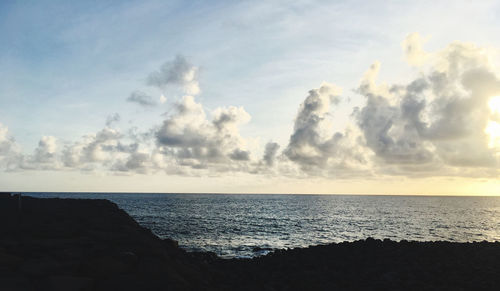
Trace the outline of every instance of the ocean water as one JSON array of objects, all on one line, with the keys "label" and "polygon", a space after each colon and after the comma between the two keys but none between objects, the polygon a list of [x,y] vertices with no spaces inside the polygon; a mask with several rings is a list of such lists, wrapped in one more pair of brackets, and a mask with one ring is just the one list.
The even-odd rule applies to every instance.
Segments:
[{"label": "ocean water", "polygon": [[31,196],[46,197],[108,199],[116,203],[142,225],[150,229],[159,237],[177,240],[180,246],[190,251],[212,251],[225,258],[240,257],[250,257],[263,255],[274,249],[291,248],[363,239],[370,237],[382,239],[428,241],[441,240],[462,242],[487,240],[488,241],[500,241],[500,197],[431,197],[409,196],[360,196],[338,195],[252,195],[210,194],[141,194],[59,193],[24,193]]}]

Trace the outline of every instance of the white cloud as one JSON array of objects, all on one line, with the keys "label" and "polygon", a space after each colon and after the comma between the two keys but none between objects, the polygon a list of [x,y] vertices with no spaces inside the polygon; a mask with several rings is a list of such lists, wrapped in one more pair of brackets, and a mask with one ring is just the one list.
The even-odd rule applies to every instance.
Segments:
[{"label": "white cloud", "polygon": [[121,152],[119,148],[123,148],[119,142],[122,136],[117,130],[107,127],[94,134],[85,135],[82,140],[66,146],[62,152],[62,161],[66,167],[80,169],[100,169],[102,165],[107,165],[112,162],[116,154]]},{"label": "white cloud", "polygon": [[160,104],[164,104],[167,100],[167,98],[162,94],[159,99]]},{"label": "white cloud", "polygon": [[50,163],[55,161],[55,157],[57,148],[56,142],[56,138],[52,136],[43,136],[39,142],[37,149],[36,147],[34,158],[35,162],[40,163]]},{"label": "white cloud", "polygon": [[7,127],[0,123],[0,156],[6,156],[12,149],[14,142],[13,138],[9,136],[9,132],[8,127]]},{"label": "white cloud", "polygon": [[419,66],[425,63],[429,56],[423,49],[423,45],[424,41],[418,32],[410,33],[401,44],[405,54],[408,63],[415,66]]},{"label": "white cloud", "polygon": [[340,95],[342,91],[339,87],[327,83],[323,83],[320,88],[311,90],[305,100],[301,105],[294,124],[294,131],[290,138],[289,144],[284,151],[285,156],[298,165],[301,169],[307,173],[315,175],[333,175],[340,176],[343,174],[334,170],[337,169],[344,171],[346,174],[362,170],[367,162],[362,149],[358,145],[359,141],[351,129],[347,130],[343,133],[339,132],[333,132],[332,128],[333,122],[330,107],[331,104],[337,105],[340,101]]},{"label": "white cloud", "polygon": [[[119,173],[148,173],[162,171],[169,175],[210,176],[228,172],[279,175],[290,177],[321,176],[335,178],[384,175],[403,175],[411,177],[443,175],[481,177],[498,176],[500,163],[500,149],[498,129],[499,112],[488,105],[492,97],[500,95],[500,80],[490,62],[487,51],[472,44],[455,42],[438,52],[423,52],[421,36],[412,33],[402,44],[409,63],[417,66],[420,71],[414,79],[402,84],[387,84],[376,81],[382,65],[376,61],[364,74],[355,92],[364,97],[364,103],[358,108],[353,108],[351,123],[342,130],[334,129],[338,105],[343,106],[340,87],[324,82],[319,88],[311,90],[299,107],[288,143],[281,153],[279,143],[269,142],[261,149],[249,148],[249,140],[240,135],[241,126],[249,122],[251,117],[243,107],[220,107],[209,112],[191,95],[184,96],[169,109],[159,125],[143,130],[133,126],[123,135],[119,129],[110,127],[121,119],[118,113],[108,117],[104,128],[95,133],[83,136],[79,141],[64,144],[60,151],[55,137],[43,136],[32,155],[25,156],[21,154],[6,127],[0,124],[0,165],[6,169],[92,170]],[[181,86],[185,92],[198,93],[198,68],[190,64],[182,57],[178,57],[149,76],[148,83],[161,88],[172,85]],[[137,90],[129,97],[129,101],[145,106],[154,106],[167,100],[162,94],[158,101]]]},{"label": "white cloud", "polygon": [[245,162],[250,159],[250,153],[245,148],[245,140],[240,136],[238,126],[251,120],[249,114],[241,107],[216,108],[212,113],[212,120],[208,120],[202,105],[196,102],[192,96],[185,96],[175,106],[176,112],[168,116],[156,133],[156,137],[158,145],[163,153],[168,156],[174,157],[180,165],[195,168],[205,168],[212,166],[215,171],[220,170],[225,170],[240,166],[234,161]]},{"label": "white cloud", "polygon": [[9,133],[8,127],[0,123],[0,168],[10,171],[17,170],[22,159],[22,155],[19,148],[14,139]]},{"label": "white cloud", "polygon": [[379,66],[372,67],[365,76],[358,91],[366,97],[366,104],[357,114],[358,125],[362,131],[368,147],[374,152],[382,172],[416,175],[456,175],[462,172],[473,176],[472,168],[498,168],[499,162],[498,149],[491,149],[488,142],[489,138],[485,132],[489,120],[494,117],[488,109],[488,99],[500,93],[500,81],[491,66],[486,51],[471,44],[455,42],[451,44],[443,50],[434,54],[428,69],[417,78],[405,85],[392,85],[387,93],[377,87],[374,81]]}]

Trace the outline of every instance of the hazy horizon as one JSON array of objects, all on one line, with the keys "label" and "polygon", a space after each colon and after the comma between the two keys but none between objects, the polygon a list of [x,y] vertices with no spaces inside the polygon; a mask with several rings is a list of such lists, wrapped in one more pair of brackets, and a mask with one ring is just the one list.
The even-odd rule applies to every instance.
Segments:
[{"label": "hazy horizon", "polygon": [[449,194],[399,194],[361,193],[362,194],[339,193],[270,193],[262,193],[254,192],[256,193],[238,192],[233,193],[225,192],[103,192],[95,191],[91,192],[77,191],[0,191],[1,192],[14,194],[21,193],[24,195],[35,194],[86,194],[103,194],[108,195],[119,194],[158,195],[230,195],[288,195],[321,196],[325,195],[352,196],[383,196],[416,197],[451,197],[449,198],[458,197],[475,197],[479,198],[484,197],[500,197],[500,195],[490,195],[470,194],[472,195],[465,194],[461,195]]}]

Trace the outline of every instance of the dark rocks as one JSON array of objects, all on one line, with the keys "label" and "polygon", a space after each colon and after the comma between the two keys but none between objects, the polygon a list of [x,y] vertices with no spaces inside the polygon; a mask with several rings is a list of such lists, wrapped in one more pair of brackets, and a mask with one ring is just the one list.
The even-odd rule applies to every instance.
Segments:
[{"label": "dark rocks", "polygon": [[130,251],[122,251],[124,252],[120,252],[117,256],[119,259],[119,260],[123,262],[127,265],[134,265],[138,262],[139,258],[138,257],[134,252]]},{"label": "dark rocks", "polygon": [[167,238],[162,240],[165,245],[172,248],[178,248],[178,242],[174,240],[170,239]]},{"label": "dark rocks", "polygon": [[83,273],[89,275],[93,277],[103,277],[116,275],[125,273],[130,272],[133,266],[132,264],[128,264],[116,258],[109,256],[98,256],[100,257],[93,258],[83,263],[81,269]]},{"label": "dark rocks", "polygon": [[0,276],[0,282],[1,290],[4,291],[34,291],[35,289],[33,285],[24,277],[17,274],[11,273],[12,274],[6,273],[2,273]]},{"label": "dark rocks", "polygon": [[24,261],[24,262],[18,269],[20,272],[29,276],[46,276],[58,272],[61,268],[61,264],[51,257],[48,256],[44,258],[31,258]]},{"label": "dark rocks", "polygon": [[[497,290],[500,285],[500,243],[480,242],[468,243],[395,241],[370,238],[360,241],[309,247],[302,249],[275,250],[267,255],[250,259],[238,259],[224,260],[211,253],[187,253],[178,247],[178,242],[168,239],[160,239],[138,224],[114,204],[106,200],[38,199],[23,196],[21,212],[16,197],[0,193],[0,290],[222,290]],[[256,247],[255,252],[269,251],[268,249]]]},{"label": "dark rocks", "polygon": [[92,278],[81,277],[67,276],[51,276],[48,280],[48,289],[55,291],[89,291],[93,289],[94,281]]},{"label": "dark rocks", "polygon": [[0,201],[5,201],[3,200],[11,199],[11,193],[9,192],[0,192]]},{"label": "dark rocks", "polygon": [[5,271],[9,270],[16,269],[22,264],[23,260],[23,259],[17,256],[6,253],[5,254],[5,250],[0,250],[0,271]]},{"label": "dark rocks", "polygon": [[[200,283],[209,281],[206,277],[210,275],[208,267],[203,268],[184,251],[178,248],[176,242],[171,240],[160,240],[147,229],[140,226],[127,214],[112,203],[106,200],[50,199],[38,199],[26,196],[22,198],[22,210],[19,212],[17,196],[1,195],[0,210],[0,276],[1,290],[6,286],[14,290],[26,290],[32,287],[36,290],[117,290],[109,287],[110,282],[130,282],[119,290],[157,290],[159,286],[174,286],[178,289],[199,289]],[[191,283],[190,278],[200,278],[196,281]],[[16,274],[16,276],[1,276],[4,274]],[[137,289],[132,286],[142,287]]]}]

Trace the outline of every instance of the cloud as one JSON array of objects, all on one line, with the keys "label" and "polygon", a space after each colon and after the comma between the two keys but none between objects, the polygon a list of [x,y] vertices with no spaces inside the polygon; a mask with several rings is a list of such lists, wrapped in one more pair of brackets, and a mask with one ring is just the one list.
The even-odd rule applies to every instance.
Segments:
[{"label": "cloud", "polygon": [[401,44],[402,47],[405,54],[406,59],[408,63],[415,66],[419,66],[425,63],[425,62],[430,55],[423,50],[423,45],[424,41],[418,32],[410,33]]},{"label": "cloud", "polygon": [[299,109],[294,125],[294,129],[283,155],[309,175],[343,176],[368,175],[404,175],[412,177],[444,175],[449,176],[470,176],[497,175],[500,164],[500,146],[491,135],[499,114],[487,106],[493,96],[500,96],[500,81],[490,63],[487,52],[483,49],[467,43],[453,43],[441,51],[429,53],[423,51],[421,37],[417,34],[411,34],[402,44],[410,64],[426,67],[416,78],[404,84],[380,84],[376,81],[382,64],[376,62],[366,71],[356,92],[365,97],[364,105],[353,110],[353,122],[344,131],[333,132],[334,117],[331,106],[339,103],[340,90],[325,82],[320,88],[311,90]]},{"label": "cloud", "polygon": [[60,164],[57,154],[57,145],[56,138],[52,136],[43,136],[39,142],[33,153],[29,155],[23,154],[19,146],[14,139],[9,133],[8,128],[0,123],[0,167],[8,171],[29,170],[35,169],[46,170],[55,170],[59,168]]},{"label": "cloud", "polygon": [[419,131],[423,126],[418,117],[425,104],[425,100],[418,99],[418,94],[427,87],[420,79],[405,87],[394,87],[394,94],[400,94],[398,104],[394,105],[391,102],[393,96],[387,96],[375,87],[375,79],[379,69],[379,64],[374,64],[365,75],[365,77],[358,91],[366,97],[366,104],[357,114],[358,126],[363,133],[366,144],[375,154],[377,158],[389,163],[406,163],[417,164],[429,162],[433,159],[433,155],[426,147],[419,135]]},{"label": "cloud", "polygon": [[182,87],[185,93],[191,95],[196,95],[200,93],[198,78],[198,68],[188,62],[185,57],[179,55],[172,61],[170,61],[163,64],[158,71],[152,72],[147,79],[148,84],[163,89],[169,86],[173,85]]},{"label": "cloud", "polygon": [[215,109],[212,113],[213,118],[209,120],[202,105],[196,102],[192,96],[185,96],[175,106],[176,111],[166,119],[156,133],[157,144],[165,155],[175,158],[180,165],[190,167],[194,169],[206,168],[210,166],[216,171],[224,171],[232,168],[239,167],[236,162],[244,162],[250,160],[250,153],[245,148],[245,140],[240,136],[238,126],[251,120],[249,115],[242,107],[227,107]]},{"label": "cloud", "polygon": [[473,176],[473,168],[498,168],[499,164],[498,148],[493,149],[489,143],[489,138],[485,129],[494,116],[487,106],[489,100],[500,93],[500,81],[491,66],[485,50],[471,44],[455,42],[441,51],[434,53],[427,70],[421,73],[419,77],[404,85],[392,85],[387,91],[377,85],[375,80],[380,65],[371,66],[357,91],[366,97],[366,105],[356,113],[357,123],[362,132],[368,146],[375,154],[380,171],[393,174],[418,175],[461,175],[460,172]]},{"label": "cloud", "polygon": [[213,119],[212,123],[220,132],[225,130],[233,133],[237,131],[237,125],[244,124],[249,122],[251,118],[249,114],[245,111],[243,107],[237,107],[231,106],[226,108],[217,108],[213,113]]},{"label": "cloud", "polygon": [[153,100],[153,98],[145,93],[141,91],[135,91],[131,93],[131,94],[127,99],[128,102],[135,103],[145,107],[153,107],[157,105],[157,102]]},{"label": "cloud", "polygon": [[331,103],[338,103],[340,99],[341,89],[331,84],[323,83],[320,88],[309,91],[309,95],[301,105],[294,124],[294,131],[290,138],[289,144],[284,154],[291,160],[303,165],[314,165],[318,166],[326,162],[324,158],[327,154],[324,149],[327,141],[323,133],[327,128],[328,123],[326,120],[326,115],[329,111]]},{"label": "cloud", "polygon": [[160,104],[164,104],[167,100],[167,98],[162,94],[159,99]]},{"label": "cloud", "polygon": [[123,137],[117,130],[107,127],[94,134],[90,134],[83,136],[82,140],[66,146],[62,152],[62,161],[65,167],[81,169],[93,169],[108,165],[114,159],[116,154],[122,152],[123,147],[118,141]]},{"label": "cloud", "polygon": [[206,124],[206,116],[203,108],[201,104],[195,102],[193,96],[184,96],[182,101],[176,104],[175,107],[177,113],[164,121],[162,126],[156,134],[158,143],[162,145],[174,147],[195,147],[204,143],[208,134],[206,132],[210,126]]},{"label": "cloud", "polygon": [[119,122],[121,120],[121,116],[117,113],[113,113],[115,114],[109,115],[106,119],[106,126],[109,127],[113,124]]},{"label": "cloud", "polygon": [[[358,87],[353,92],[361,96],[364,103],[352,109],[351,122],[343,129],[336,129],[337,107],[347,105],[342,102],[340,87],[324,82],[318,88],[310,90],[298,109],[288,143],[282,148],[278,143],[269,142],[259,149],[241,135],[241,127],[252,119],[244,107],[228,106],[209,111],[191,95],[186,95],[172,105],[155,126],[143,129],[133,126],[123,133],[111,126],[121,118],[118,113],[108,116],[105,127],[74,142],[62,142],[51,136],[42,136],[32,155],[23,155],[5,126],[0,123],[0,167],[9,170],[60,170],[107,171],[117,174],[149,173],[162,171],[169,175],[214,176],[229,172],[296,177],[321,176],[331,178],[347,178],[403,175],[409,177],[444,176],[498,177],[500,164],[500,112],[489,105],[494,96],[500,96],[500,80],[485,50],[472,44],[456,42],[437,52],[424,52],[421,36],[411,33],[403,43],[403,49],[409,63],[416,66],[419,72],[414,79],[396,84],[381,83],[377,80],[381,67],[381,62],[374,62],[364,74]],[[173,61],[167,63],[148,77],[148,84],[162,88],[173,85],[180,86],[187,92],[198,93],[197,68],[179,56]],[[135,91],[127,100],[143,106],[155,106],[167,100],[162,94],[159,101],[140,91]]]},{"label": "cloud", "polygon": [[34,160],[35,163],[52,163],[55,161],[57,146],[56,142],[56,138],[52,136],[43,136],[39,142],[38,146],[35,151]]},{"label": "cloud", "polygon": [[241,161],[246,161],[250,160],[250,153],[251,152],[238,149],[233,150],[229,155],[229,156],[232,160]]},{"label": "cloud", "polygon": [[133,152],[126,158],[122,160],[116,160],[111,169],[115,171],[126,172],[134,171],[139,173],[144,174],[151,172],[155,168],[152,163],[150,155],[147,153]]},{"label": "cloud", "polygon": [[22,155],[18,146],[15,141],[15,139],[11,136],[9,132],[8,127],[0,123],[0,167],[8,171],[13,171],[18,169],[22,159]]},{"label": "cloud", "polygon": [[0,156],[5,156],[9,153],[10,153],[13,148],[14,142],[15,142],[13,138],[9,136],[9,132],[8,127],[7,127],[0,123]]},{"label": "cloud", "polygon": [[344,133],[332,131],[333,121],[331,117],[330,106],[332,104],[337,105],[340,101],[340,95],[342,91],[339,87],[328,83],[324,83],[317,89],[310,90],[309,94],[301,105],[294,124],[294,131],[291,136],[287,147],[284,151],[285,156],[296,164],[306,173],[322,175],[326,172],[333,173],[333,169],[340,168],[348,172],[355,170],[365,162],[362,152],[356,144],[357,142],[350,129]]},{"label": "cloud", "polygon": [[276,156],[280,147],[281,146],[277,143],[273,142],[268,142],[265,147],[265,150],[263,158],[262,158],[266,165],[270,167],[272,167],[273,166],[275,162]]},{"label": "cloud", "polygon": [[43,136],[39,141],[38,145],[34,150],[33,154],[29,155],[19,155],[17,161],[17,168],[24,170],[60,170],[61,165],[57,150],[57,141],[55,137],[51,136]]},{"label": "cloud", "polygon": [[64,166],[68,169],[75,169],[85,171],[108,171],[118,173],[137,173],[146,174],[158,170],[158,168],[152,159],[152,151],[147,144],[147,138],[138,138],[134,135],[125,135],[114,129],[106,127],[96,133],[84,135],[80,141],[67,145],[62,152],[61,159]]},{"label": "cloud", "polygon": [[59,151],[55,137],[43,136],[33,154],[28,156],[18,155],[15,160],[10,151],[14,144],[13,139],[9,137],[6,127],[0,126],[0,155],[2,167],[6,167],[4,155],[11,160],[12,168],[24,170],[65,170],[98,171],[121,173],[140,173],[145,174],[158,171],[164,171],[169,174],[184,175],[196,175],[232,171],[243,171],[248,172],[251,166],[251,153],[246,148],[246,143],[239,133],[239,125],[248,122],[251,116],[241,107],[223,107],[215,109],[211,114],[212,118],[208,118],[202,105],[198,103],[190,96],[186,96],[174,105],[174,112],[165,119],[162,125],[143,132],[133,128],[123,135],[119,130],[108,127],[119,119],[119,115],[112,115],[107,118],[105,127],[95,133],[85,135],[78,141],[67,143]]}]

